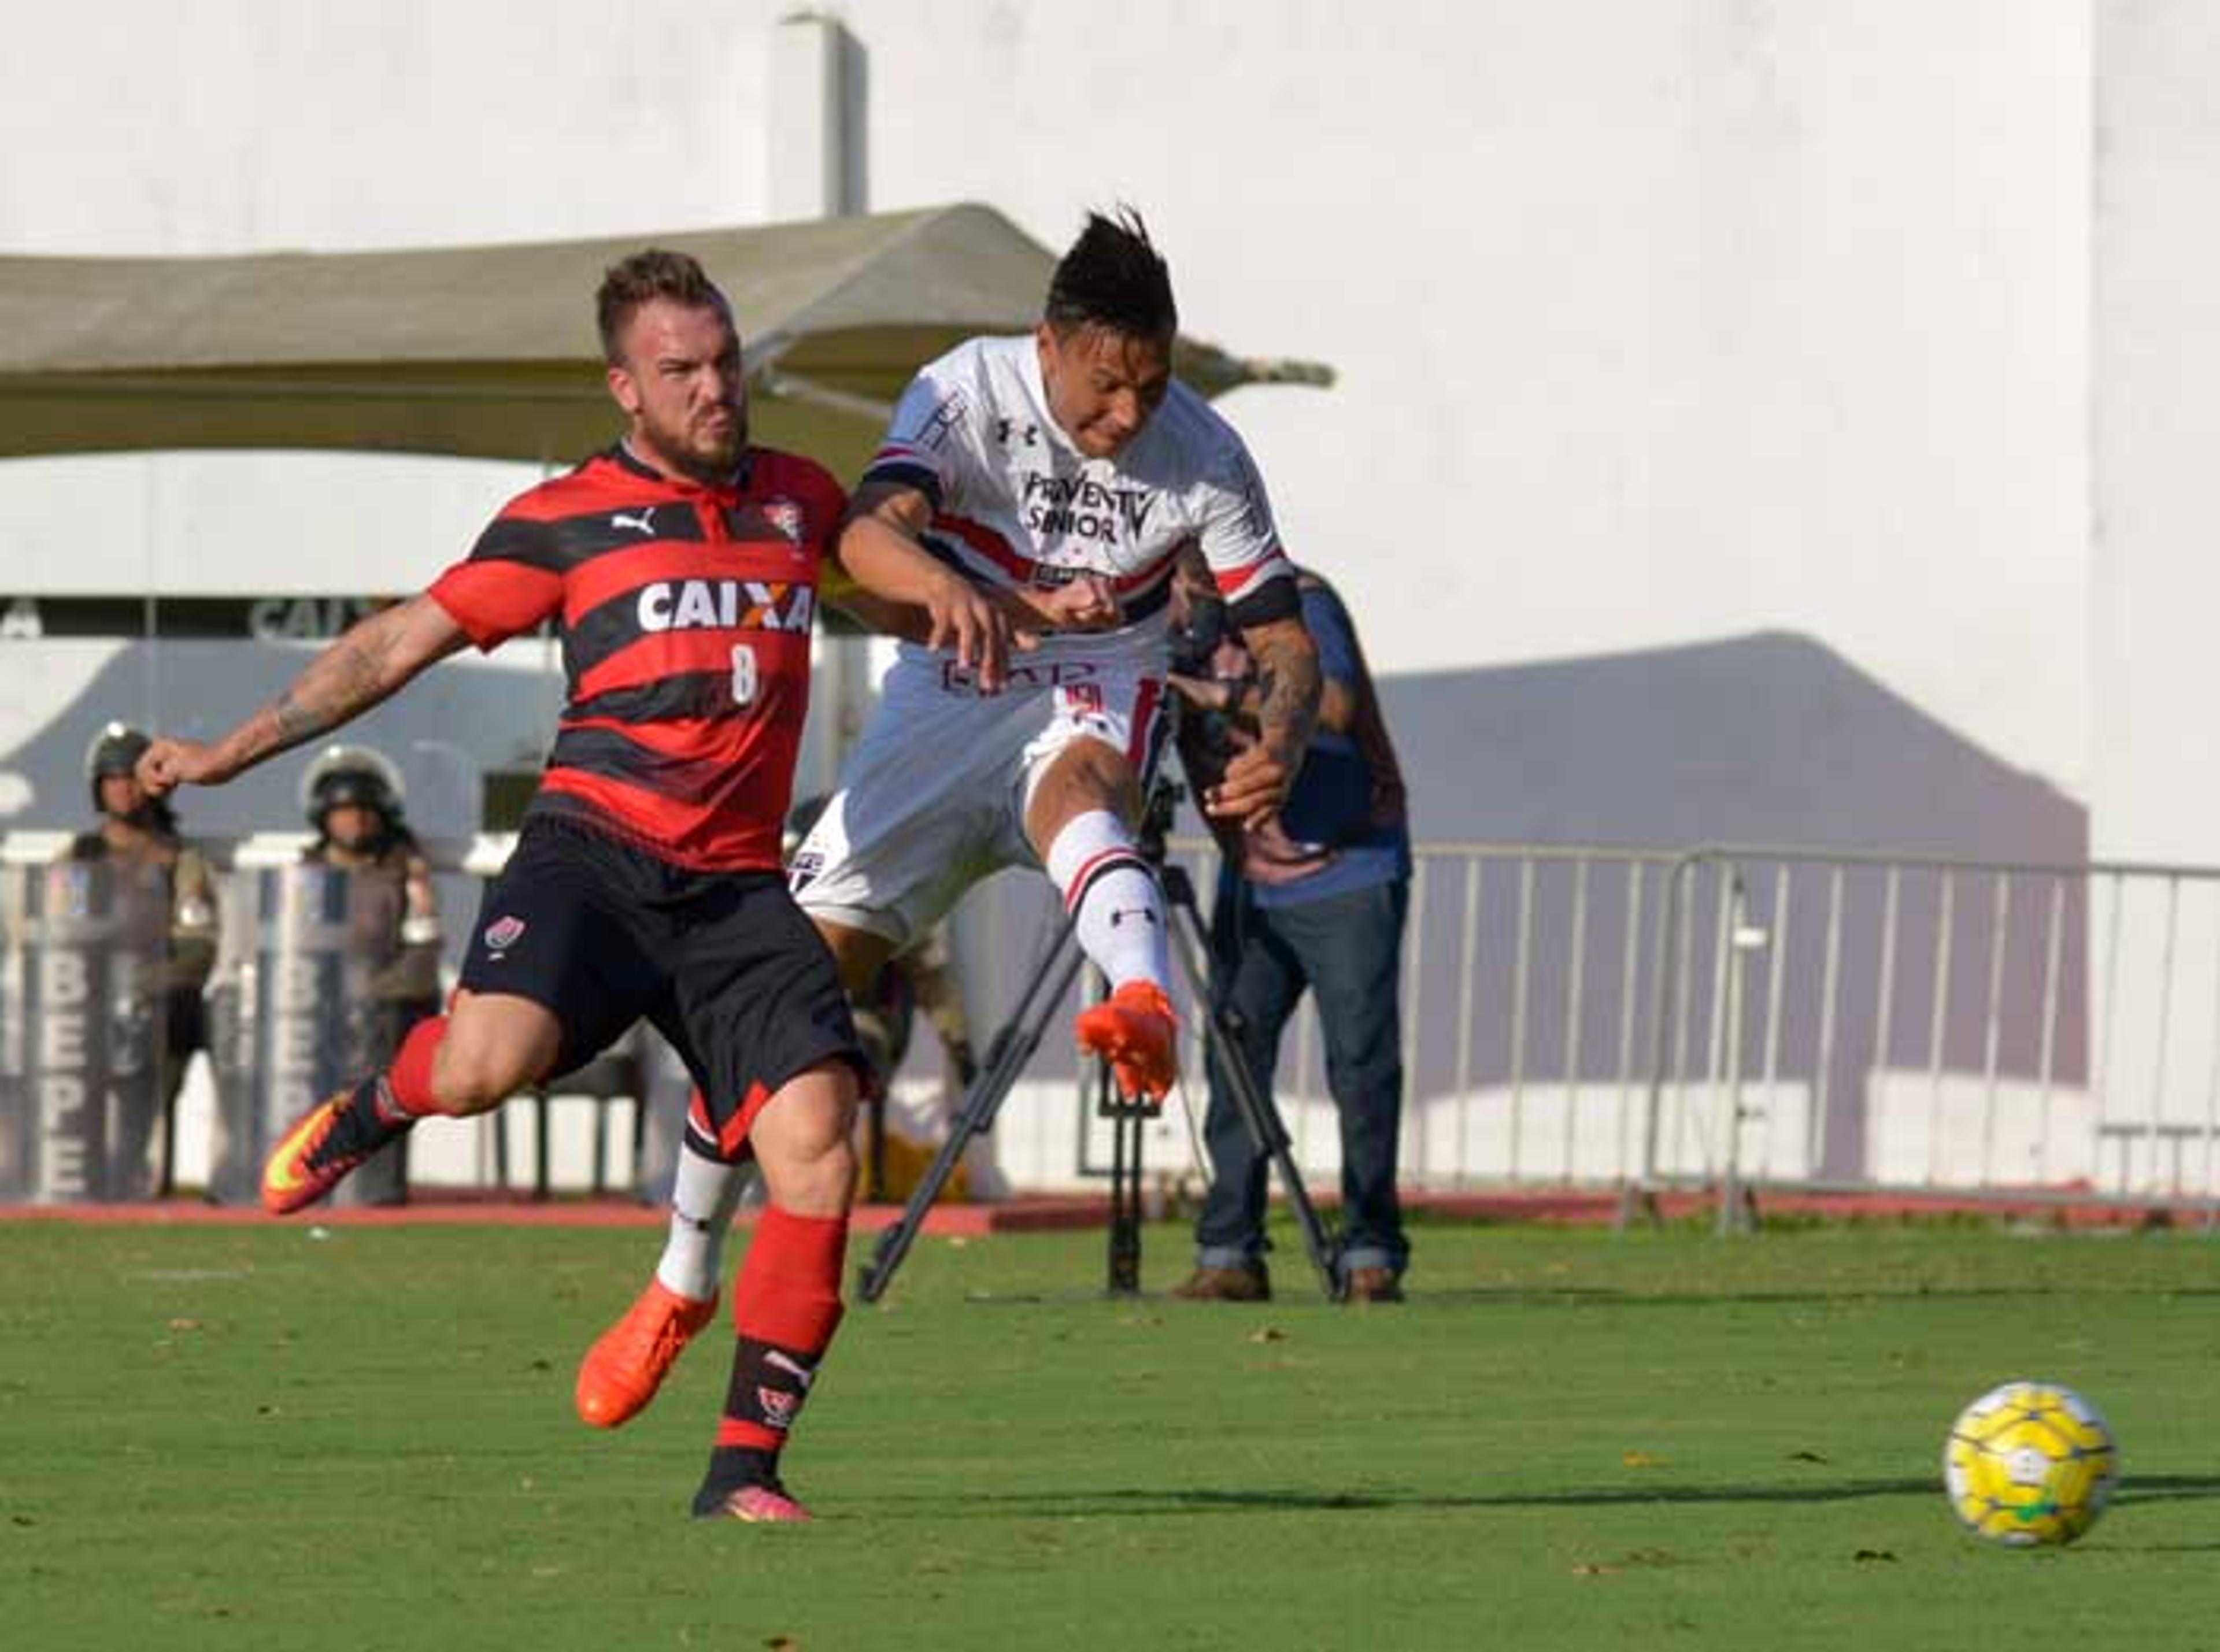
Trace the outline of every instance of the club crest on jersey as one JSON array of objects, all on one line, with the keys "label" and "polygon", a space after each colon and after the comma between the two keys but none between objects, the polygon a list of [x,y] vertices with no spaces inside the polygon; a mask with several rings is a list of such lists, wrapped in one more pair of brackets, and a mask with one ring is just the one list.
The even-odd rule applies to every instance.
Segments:
[{"label": "club crest on jersey", "polygon": [[802,542],[805,522],[805,514],[801,502],[783,496],[765,499],[761,507],[763,516],[789,542],[798,545]]},{"label": "club crest on jersey", "polygon": [[483,932],[483,942],[490,951],[498,955],[514,946],[527,931],[526,921],[512,915],[498,919]]},{"label": "club crest on jersey", "polygon": [[691,578],[653,583],[641,589],[637,600],[637,621],[642,632],[655,633],[695,629],[742,629],[808,633],[813,621],[814,588],[800,583]]}]

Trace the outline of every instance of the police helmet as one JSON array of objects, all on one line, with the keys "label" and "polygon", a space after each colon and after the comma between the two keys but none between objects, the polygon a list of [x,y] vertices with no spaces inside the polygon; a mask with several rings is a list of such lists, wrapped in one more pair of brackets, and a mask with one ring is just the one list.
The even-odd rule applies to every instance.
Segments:
[{"label": "police helmet", "polygon": [[364,807],[379,816],[389,832],[402,825],[405,789],[398,770],[381,753],[367,746],[334,745],[318,754],[304,773],[299,796],[308,823],[321,835],[326,835],[326,821],[332,810],[346,806]]},{"label": "police helmet", "polygon": [[85,752],[84,770],[94,809],[102,808],[101,783],[105,777],[134,774],[140,757],[151,747],[151,738],[142,731],[120,721],[110,721],[96,736]]}]

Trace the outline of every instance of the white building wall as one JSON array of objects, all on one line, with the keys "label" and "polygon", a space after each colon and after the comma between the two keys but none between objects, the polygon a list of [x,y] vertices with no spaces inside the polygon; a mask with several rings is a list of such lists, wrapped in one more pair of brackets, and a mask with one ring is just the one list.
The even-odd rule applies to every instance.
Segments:
[{"label": "white building wall", "polygon": [[[1466,0],[1385,9],[1337,0],[1246,6],[1135,0],[1119,9],[988,0],[858,0],[834,8],[858,46],[864,205],[884,209],[974,196],[1057,246],[1088,203],[1138,203],[1171,256],[1190,327],[1239,349],[1323,358],[1343,374],[1334,392],[1251,389],[1227,403],[1259,451],[1296,550],[1344,582],[1379,668],[1391,673],[1635,649],[1767,627],[1815,638],[1976,745],[2077,795],[2087,774],[2085,556],[2089,17],[2073,0],[1812,0],[1762,7],[1730,0]],[[12,252],[163,253],[348,248],[621,233],[758,219],[772,199],[766,119],[777,5],[449,0],[362,7],[119,3],[16,15],[0,78],[0,246]],[[429,575],[525,471],[427,463],[415,505],[347,458],[115,460],[162,496],[259,500],[288,578],[346,590]],[[69,546],[65,577],[205,580],[212,536],[147,534],[148,512],[84,508],[139,489],[57,461],[0,468],[0,584],[52,577],[52,545]],[[375,519],[390,533],[302,536],[303,522]]]},{"label": "white building wall", "polygon": [[2220,514],[2220,468],[2212,460],[2220,408],[2220,239],[2211,211],[2220,167],[2220,14],[2200,3],[2105,1],[2097,7],[2097,117],[2101,160],[2095,184],[2096,366],[2094,407],[2092,853],[2209,863],[2220,862],[2220,762],[2215,762],[2214,627],[2220,611],[2220,558],[2211,548]]}]

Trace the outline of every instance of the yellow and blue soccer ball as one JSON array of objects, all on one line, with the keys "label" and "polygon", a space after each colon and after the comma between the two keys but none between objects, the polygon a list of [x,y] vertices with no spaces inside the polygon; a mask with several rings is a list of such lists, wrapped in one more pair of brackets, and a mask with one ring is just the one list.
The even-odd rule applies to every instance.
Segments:
[{"label": "yellow and blue soccer ball", "polygon": [[2015,1547],[2069,1543],[2090,1529],[2102,1513],[2117,1480],[2119,1455],[2111,1431],[2098,1411],[2073,1391],[2056,1383],[2017,1380],[1992,1389],[1968,1405],[1952,1425],[1944,1456],[1949,1499],[1961,1524],[1985,1538]]}]

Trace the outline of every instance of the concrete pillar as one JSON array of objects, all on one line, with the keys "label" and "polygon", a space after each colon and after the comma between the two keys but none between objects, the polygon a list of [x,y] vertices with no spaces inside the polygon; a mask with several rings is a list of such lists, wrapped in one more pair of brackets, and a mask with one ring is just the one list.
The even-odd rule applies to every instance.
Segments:
[{"label": "concrete pillar", "polygon": [[770,65],[769,176],[767,196],[774,219],[781,221],[841,215],[861,207],[846,198],[848,124],[844,72],[848,36],[836,19],[805,11],[789,15],[775,23]]}]

